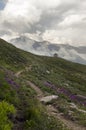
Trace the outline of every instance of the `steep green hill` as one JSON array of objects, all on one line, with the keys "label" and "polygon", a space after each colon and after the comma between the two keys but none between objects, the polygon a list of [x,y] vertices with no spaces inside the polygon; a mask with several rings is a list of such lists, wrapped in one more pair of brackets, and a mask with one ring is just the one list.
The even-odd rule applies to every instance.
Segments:
[{"label": "steep green hill", "polygon": [[[0,118],[4,117],[2,122],[0,122],[0,130],[10,130],[13,126],[13,130],[65,130],[67,129],[60,120],[57,119],[48,113],[46,109],[46,106],[41,103],[40,102],[37,97],[37,93],[35,91],[27,82],[29,81],[33,83],[34,85],[38,86],[45,96],[55,94],[53,95],[58,95],[58,100],[53,101],[45,105],[50,105],[50,104],[60,113],[62,113],[64,118],[72,122],[73,121],[83,127],[86,127],[86,66],[74,63],[64,60],[60,58],[52,57],[37,56],[19,49],[1,39],[0,40],[0,104],[1,102],[0,110],[1,112],[3,107],[6,108],[8,104],[13,109],[8,111],[4,109],[3,115],[1,117],[2,111],[0,114]],[[4,121],[6,122],[6,126],[4,126]]]}]

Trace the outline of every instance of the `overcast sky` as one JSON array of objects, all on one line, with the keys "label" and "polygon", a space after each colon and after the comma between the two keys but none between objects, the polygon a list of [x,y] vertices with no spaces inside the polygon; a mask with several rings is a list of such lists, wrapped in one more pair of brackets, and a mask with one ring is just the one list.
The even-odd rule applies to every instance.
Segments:
[{"label": "overcast sky", "polygon": [[5,39],[8,40],[12,39],[12,38],[24,35],[37,40],[47,40],[54,43],[60,43],[64,44],[67,43],[75,45],[86,45],[86,0],[0,0],[0,37]]}]

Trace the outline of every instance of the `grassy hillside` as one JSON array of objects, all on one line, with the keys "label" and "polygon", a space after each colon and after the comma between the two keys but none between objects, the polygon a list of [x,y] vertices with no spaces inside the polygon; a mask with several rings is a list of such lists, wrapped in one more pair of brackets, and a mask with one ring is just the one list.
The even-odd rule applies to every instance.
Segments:
[{"label": "grassy hillside", "polygon": [[[0,100],[1,106],[0,104],[0,109],[1,111],[3,107],[6,108],[8,104],[10,109],[8,110],[4,109],[3,115],[0,118],[4,118],[2,122],[0,122],[0,126],[1,126],[0,130],[9,130],[13,128],[15,130],[67,130],[67,129],[63,124],[63,123],[47,113],[46,111],[46,107],[38,101],[37,97],[37,93],[27,84],[27,81],[30,81],[36,85],[42,90],[45,95],[49,95],[54,94],[59,96],[58,100],[49,103],[53,106],[68,120],[74,121],[77,124],[81,125],[85,127],[86,125],[86,113],[82,111],[86,111],[86,79],[86,66],[84,65],[77,64],[64,60],[60,58],[53,57],[49,57],[37,56],[27,52],[18,49],[5,41],[1,39],[0,40]],[[75,104],[76,105],[78,109],[74,108],[71,104]],[[6,126],[4,125],[4,121],[6,122]],[[0,115],[2,114],[1,112]]]}]

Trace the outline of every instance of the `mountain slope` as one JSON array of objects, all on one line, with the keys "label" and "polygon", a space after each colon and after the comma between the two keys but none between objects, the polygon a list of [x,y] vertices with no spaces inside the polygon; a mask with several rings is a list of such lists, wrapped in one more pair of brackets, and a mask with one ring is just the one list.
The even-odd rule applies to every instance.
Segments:
[{"label": "mountain slope", "polygon": [[1,39],[0,40],[0,62],[2,65],[4,61],[6,63],[4,64],[15,65],[13,66],[18,67],[20,64],[21,67],[25,65],[27,62],[26,58],[21,54],[21,51],[16,49],[17,48],[12,45],[8,43]]},{"label": "mountain slope", "polygon": [[[60,58],[55,57],[37,56],[27,52],[23,51],[0,39],[0,103],[4,100],[10,104],[14,104],[13,105],[16,110],[16,114],[12,114],[6,115],[11,122],[13,122],[13,129],[16,130],[40,130],[38,129],[45,130],[67,130],[67,128],[62,124],[65,123],[61,120],[64,118],[72,124],[74,123],[79,125],[80,129],[86,127],[86,112],[85,114],[86,108],[86,96],[85,98],[86,92],[86,66],[70,62]],[[36,92],[31,86],[32,85],[27,83],[30,82],[38,87],[43,93],[45,97],[50,95],[57,95],[58,99],[54,101],[49,102],[45,105],[41,103],[38,99],[39,98]],[[54,112],[53,116],[52,117],[52,112],[47,113],[46,107],[48,107],[51,106],[55,108],[56,112]],[[54,115],[57,111],[58,113],[62,119],[58,119],[58,117],[54,116]],[[11,128],[7,129],[10,130]],[[61,114],[63,115],[62,117]],[[3,121],[2,124],[4,123]]]},{"label": "mountain slope", "polygon": [[41,55],[52,56],[55,54],[53,53],[57,53],[59,57],[75,62],[83,64],[86,64],[86,47],[84,46],[75,47],[67,44],[63,45],[62,44],[58,44],[50,43],[46,41],[40,42],[33,40],[25,36],[20,36],[20,37],[10,40],[11,43],[16,46],[24,50],[31,52],[35,54]]}]

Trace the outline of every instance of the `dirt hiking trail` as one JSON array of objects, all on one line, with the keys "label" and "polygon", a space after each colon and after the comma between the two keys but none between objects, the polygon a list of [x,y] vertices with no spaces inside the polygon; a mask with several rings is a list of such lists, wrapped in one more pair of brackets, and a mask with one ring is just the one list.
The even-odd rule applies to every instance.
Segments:
[{"label": "dirt hiking trail", "polygon": [[[62,122],[64,123],[62,124],[64,124],[71,130],[86,130],[86,128],[78,125],[71,121],[66,119],[61,115],[57,109],[56,109],[51,105],[46,105],[47,112],[48,114],[53,116],[58,119]],[[28,85],[33,89],[34,89],[37,94],[37,99],[40,101],[41,98],[45,97],[45,96],[39,87],[37,86],[33,83],[29,81],[28,80]]]}]

